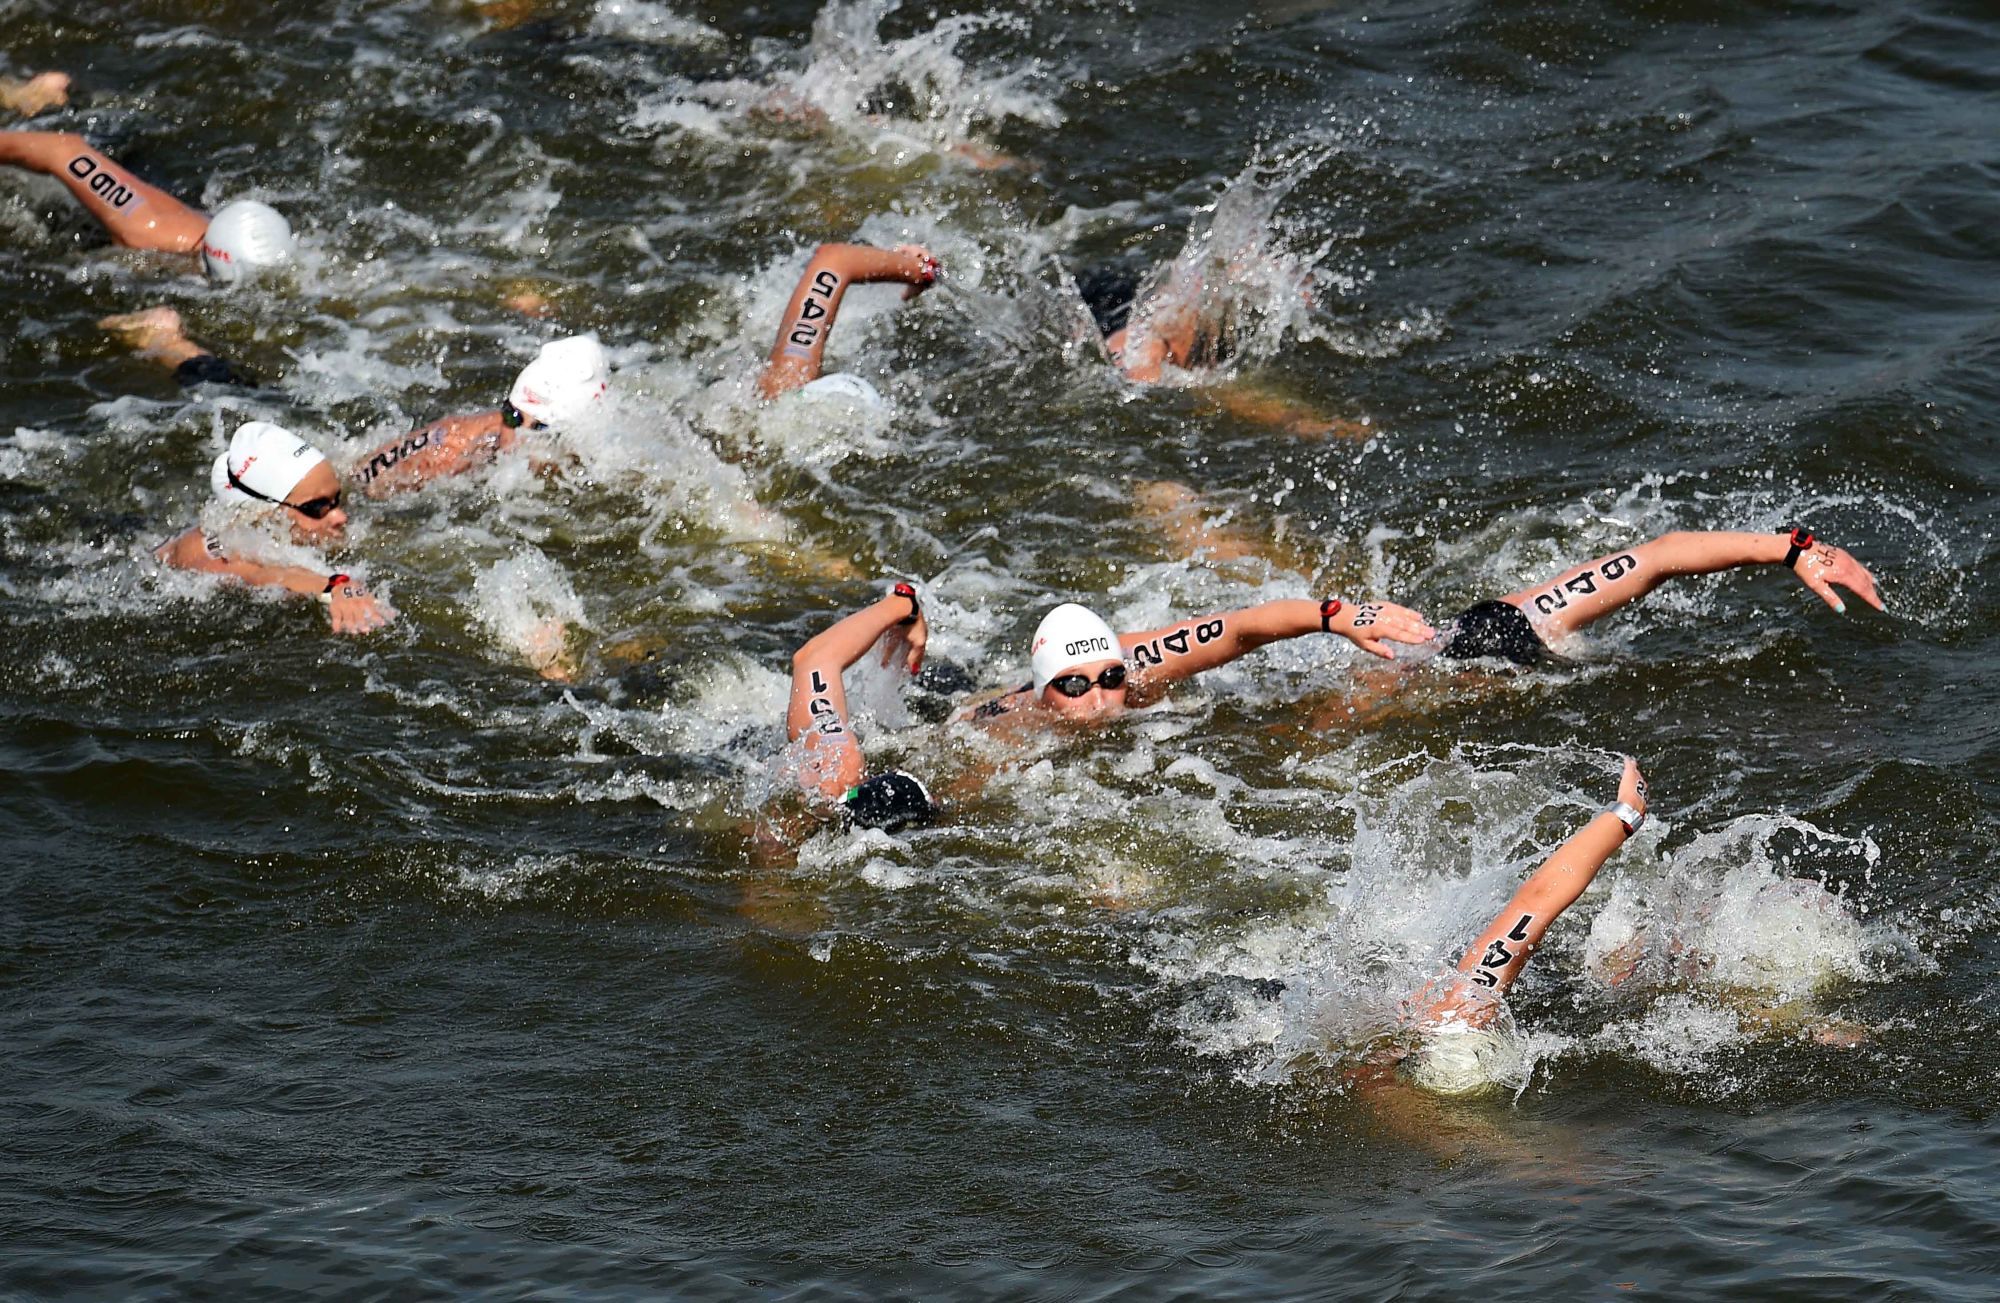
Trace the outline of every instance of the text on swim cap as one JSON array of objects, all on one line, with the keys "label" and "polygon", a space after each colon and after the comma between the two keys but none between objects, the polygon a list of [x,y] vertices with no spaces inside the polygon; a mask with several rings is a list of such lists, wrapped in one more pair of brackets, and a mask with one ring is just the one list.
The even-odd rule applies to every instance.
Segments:
[{"label": "text on swim cap", "polygon": [[1109,654],[1111,650],[1109,640],[1101,636],[1093,636],[1065,644],[1063,654],[1074,657],[1081,656],[1094,652]]},{"label": "text on swim cap", "polygon": [[91,191],[115,209],[122,211],[143,202],[135,191],[123,183],[111,172],[101,169],[94,159],[87,155],[79,155],[68,164],[68,171],[74,176],[85,181]]},{"label": "text on swim cap", "polygon": [[787,332],[784,353],[797,356],[809,356],[825,328],[815,323],[830,315],[832,298],[841,288],[840,276],[829,269],[822,269],[813,276],[797,317]]}]

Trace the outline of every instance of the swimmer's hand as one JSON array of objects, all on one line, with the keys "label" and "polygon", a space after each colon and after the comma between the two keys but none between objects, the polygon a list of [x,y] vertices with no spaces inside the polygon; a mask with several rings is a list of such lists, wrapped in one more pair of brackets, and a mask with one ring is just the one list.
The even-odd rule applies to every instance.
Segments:
[{"label": "swimmer's hand", "polygon": [[902,269],[904,273],[900,278],[906,281],[906,288],[901,296],[904,301],[912,300],[938,281],[941,274],[941,265],[938,259],[922,246],[910,244],[896,246],[891,252],[907,260],[907,266]]},{"label": "swimmer's hand", "polygon": [[1364,651],[1386,659],[1395,659],[1395,653],[1386,643],[1422,644],[1437,637],[1437,632],[1419,612],[1392,603],[1370,601],[1346,605],[1329,620],[1328,631],[1345,636]]},{"label": "swimmer's hand", "polygon": [[1845,614],[1845,604],[1834,590],[1834,584],[1849,589],[1878,611],[1886,609],[1878,595],[1872,574],[1846,550],[1824,542],[1816,542],[1813,547],[1801,553],[1793,566],[1794,573],[1815,593],[1838,613]]},{"label": "swimmer's hand", "polygon": [[886,668],[891,665],[900,651],[904,653],[904,663],[908,674],[914,677],[920,672],[928,641],[927,619],[919,608],[914,623],[907,625],[898,625],[890,630],[890,635],[882,639],[883,650],[881,665]]},{"label": "swimmer's hand", "polygon": [[1649,792],[1647,783],[1635,759],[1625,755],[1623,773],[1621,779],[1617,799],[1643,814],[1647,809]]},{"label": "swimmer's hand", "polygon": [[352,635],[366,634],[389,624],[395,616],[394,609],[351,580],[337,585],[329,596],[329,616],[333,632]]}]

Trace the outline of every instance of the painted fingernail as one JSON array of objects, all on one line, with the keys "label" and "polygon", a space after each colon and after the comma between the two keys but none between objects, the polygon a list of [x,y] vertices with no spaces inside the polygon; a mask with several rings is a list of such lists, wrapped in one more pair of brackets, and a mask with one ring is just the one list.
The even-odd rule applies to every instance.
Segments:
[{"label": "painted fingernail", "polygon": [[1834,608],[1838,614],[1845,614],[1846,608],[1844,602],[1836,598],[1834,602]]}]

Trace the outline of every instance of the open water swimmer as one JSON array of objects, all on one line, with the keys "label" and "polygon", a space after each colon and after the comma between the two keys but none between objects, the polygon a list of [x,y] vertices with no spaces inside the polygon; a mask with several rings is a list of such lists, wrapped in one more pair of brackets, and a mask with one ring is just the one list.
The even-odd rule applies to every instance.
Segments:
[{"label": "open water swimmer", "polygon": [[354,474],[367,497],[378,498],[481,467],[517,445],[523,430],[556,432],[587,415],[604,397],[609,387],[609,365],[602,346],[594,335],[582,335],[547,342],[518,375],[507,397],[497,409],[449,417],[384,443],[361,460]]},{"label": "open water swimmer", "polygon": [[789,748],[784,767],[818,808],[836,810],[854,825],[891,831],[932,821],[940,807],[920,779],[893,769],[869,775],[850,717],[844,674],[865,656],[877,651],[882,666],[913,677],[921,670],[929,633],[917,588],[899,580],[880,600],[839,620],[804,643],[792,657],[786,727]]},{"label": "open water swimmer", "polygon": [[1145,631],[1117,634],[1094,611],[1070,602],[1053,608],[1038,625],[1031,642],[1032,681],[964,709],[958,718],[983,722],[1003,719],[1077,723],[1098,721],[1155,702],[1171,684],[1226,664],[1272,642],[1322,633],[1340,635],[1371,655],[1394,660],[1393,643],[1417,646],[1436,636],[1436,631],[1416,612],[1388,602],[1286,599],[1220,612]]},{"label": "open water swimmer", "polygon": [[297,247],[288,221],[272,207],[255,199],[238,199],[223,205],[210,217],[133,174],[76,134],[23,131],[0,131],[0,162],[55,177],[104,227],[116,243],[129,248],[198,255],[210,278],[220,284],[235,284],[292,261]]},{"label": "open water swimmer", "polygon": [[1451,624],[1438,655],[1447,659],[1499,658],[1530,666],[1548,654],[1552,643],[1646,595],[1667,579],[1759,565],[1777,565],[1788,569],[1835,612],[1844,614],[1847,606],[1835,588],[1848,589],[1877,611],[1885,610],[1871,573],[1846,551],[1799,527],[1776,533],[1678,531],[1572,567],[1549,580],[1492,601],[1481,602],[1461,613]]},{"label": "open water swimmer", "polygon": [[289,542],[321,550],[341,542],[347,523],[339,480],[326,456],[289,431],[269,422],[251,421],[237,429],[227,450],[216,458],[210,475],[214,500],[203,522],[156,548],[158,559],[171,566],[229,578],[254,586],[273,587],[324,601],[334,632],[364,635],[391,622],[395,612],[348,573],[258,558],[258,542]]},{"label": "open water swimmer", "polygon": [[[1485,1061],[1495,1050],[1490,1029],[1503,1013],[1502,997],[1519,977],[1552,923],[1584,893],[1603,866],[1645,822],[1649,792],[1637,762],[1627,757],[1614,801],[1577,831],[1522,883],[1498,914],[1465,950],[1453,973],[1435,979],[1413,997],[1405,1016],[1419,1039],[1404,1068],[1414,1082],[1442,1093],[1463,1093],[1492,1083],[1491,1064]],[[1388,1058],[1393,1061],[1412,1048],[1406,1044]]]},{"label": "open water swimmer", "polygon": [[816,249],[787,304],[769,359],[758,379],[758,391],[768,399],[794,390],[809,398],[842,397],[876,408],[883,403],[873,384],[850,373],[823,374],[824,354],[848,288],[853,284],[902,283],[904,300],[912,299],[937,282],[941,270],[937,259],[920,246],[906,245],[888,250],[853,244],[823,244]]}]

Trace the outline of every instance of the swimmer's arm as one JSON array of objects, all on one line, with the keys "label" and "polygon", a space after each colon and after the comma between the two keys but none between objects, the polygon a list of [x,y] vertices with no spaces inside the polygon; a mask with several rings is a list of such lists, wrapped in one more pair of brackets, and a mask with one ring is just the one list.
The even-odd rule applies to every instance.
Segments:
[{"label": "swimmer's arm", "polygon": [[[1524,610],[1546,636],[1558,636],[1585,626],[1644,596],[1667,579],[1762,564],[1782,564],[1790,548],[1789,535],[1781,532],[1675,531],[1623,552],[1610,554],[1569,569],[1549,582],[1515,593],[1504,599]],[[1833,585],[1849,588],[1877,610],[1884,609],[1870,572],[1843,549],[1821,541],[1800,554],[1792,568],[1797,577],[1839,613],[1846,610]]]},{"label": "swimmer's arm", "polygon": [[327,599],[331,626],[338,633],[364,633],[388,624],[394,617],[394,610],[351,579],[335,584],[342,576],[325,574],[303,567],[262,564],[227,556],[219,551],[203,530],[196,526],[155,549],[155,557],[168,566],[231,578],[253,586],[278,587],[297,594]]},{"label": "swimmer's arm", "polygon": [[11,164],[55,176],[102,223],[116,242],[127,247],[174,252],[197,251],[208,224],[207,217],[130,173],[73,133],[25,132],[0,132],[0,164]]},{"label": "swimmer's arm", "polygon": [[[1200,617],[1160,629],[1121,635],[1120,640],[1140,685],[1175,681],[1229,662],[1267,643],[1322,632],[1321,603],[1302,599],[1283,599],[1247,608]],[[1332,614],[1325,631],[1340,634],[1374,655],[1394,658],[1387,642],[1421,643],[1435,636],[1435,631],[1417,612],[1389,603],[1344,603]]]},{"label": "swimmer's arm", "polygon": [[486,463],[516,443],[518,432],[506,426],[499,410],[451,417],[388,441],[370,453],[354,470],[354,479],[366,496],[377,499],[437,479],[464,473]]},{"label": "swimmer's arm", "polygon": [[[1628,835],[1621,818],[1607,810],[1593,817],[1530,876],[1464,954],[1457,967],[1479,985],[1503,994],[1514,982],[1553,921],[1582,895],[1603,865],[1625,842]],[[1646,790],[1636,762],[1627,757],[1618,798],[1642,813],[1646,807]],[[1449,996],[1422,1011],[1418,1018],[1433,1021],[1456,1012]]]},{"label": "swimmer's arm", "polygon": [[769,360],[759,379],[759,392],[768,399],[811,382],[821,374],[825,349],[849,284],[898,281],[912,287],[905,297],[918,293],[935,281],[939,266],[926,250],[910,244],[889,251],[861,245],[823,244],[814,252],[787,305]]},{"label": "swimmer's arm", "polygon": [[823,795],[837,797],[861,780],[864,762],[851,730],[842,674],[875,646],[882,644],[884,666],[900,653],[905,669],[913,675],[920,670],[929,632],[920,607],[914,624],[903,623],[912,613],[910,600],[892,593],[818,633],[799,648],[792,658],[791,688],[786,721],[788,741],[806,738],[806,748],[816,753],[832,747],[837,762],[829,767],[821,760],[818,786]]}]

